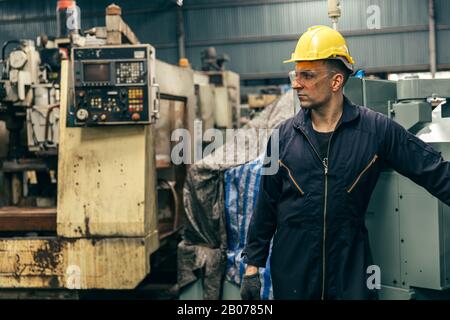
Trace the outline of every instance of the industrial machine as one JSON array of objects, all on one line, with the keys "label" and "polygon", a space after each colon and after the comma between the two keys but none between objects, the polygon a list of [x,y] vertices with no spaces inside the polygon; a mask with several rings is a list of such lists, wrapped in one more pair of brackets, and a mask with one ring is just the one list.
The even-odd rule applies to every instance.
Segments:
[{"label": "industrial machine", "polygon": [[[191,150],[186,150],[186,159],[191,159],[195,147],[203,138],[194,136],[195,120],[208,120],[206,129],[214,127],[224,129],[238,126],[234,114],[239,115],[239,75],[223,69],[223,58],[218,69],[198,72],[188,68],[171,65],[156,59],[156,50],[150,45],[141,43],[121,17],[121,9],[113,4],[106,9],[106,26],[93,28],[83,32],[80,28],[80,13],[75,1],[57,1],[58,37],[40,36],[36,42],[28,40],[12,40],[3,47],[0,86],[0,297],[12,290],[36,289],[40,291],[67,292],[60,289],[75,289],[69,294],[98,289],[119,290],[141,288],[159,267],[175,255],[173,284],[176,284],[176,245],[182,223],[183,202],[182,197],[187,164],[174,164],[170,158],[175,142],[172,133],[177,129],[187,130],[193,138]],[[71,27],[66,22],[74,19],[76,23]]]},{"label": "industrial machine", "polygon": [[[235,128],[240,128],[240,76],[236,73],[225,69],[225,62],[229,61],[230,57],[225,54],[218,57],[214,47],[210,47],[202,52],[202,71],[197,71],[195,77],[195,82],[198,87],[199,96],[205,95],[207,100],[210,95],[207,91],[211,91],[207,87],[208,84],[212,85],[214,100],[213,114],[215,127],[220,129]],[[203,109],[209,111],[211,108],[206,107],[201,97]],[[201,114],[205,117],[205,111]]]},{"label": "industrial machine", "polygon": [[[9,146],[0,157],[0,289],[135,289],[148,276],[154,263],[150,257],[168,237],[176,233],[180,228],[181,194],[183,182],[183,166],[173,166],[165,156],[161,162],[160,141],[170,141],[171,126],[166,132],[156,125],[159,115],[163,113],[176,120],[174,126],[192,128],[195,97],[192,72],[157,61],[155,51],[151,45],[139,44],[136,37],[120,17],[121,9],[114,5],[107,8],[106,27],[99,27],[100,34],[82,36],[71,31],[67,38],[42,41],[38,49],[32,41],[14,41],[6,45],[16,45],[9,54],[3,49],[3,70],[0,86],[0,121],[0,144]],[[187,79],[186,86],[173,86],[171,78],[164,78],[163,75]],[[160,112],[160,106],[169,108]],[[161,81],[161,93],[157,81]]]},{"label": "industrial machine", "polygon": [[215,100],[214,117],[217,128],[240,128],[240,77],[236,72],[228,71],[209,71],[204,73],[208,75],[211,83],[215,85]]},{"label": "industrial machine", "polygon": [[[162,237],[177,233],[180,229],[182,225],[183,199],[183,189],[187,168],[185,164],[175,165],[171,159],[171,154],[174,147],[179,141],[172,135],[175,130],[180,129],[190,133],[190,137],[194,137],[194,126],[196,113],[197,99],[194,83],[194,71],[188,68],[184,68],[166,63],[156,59],[156,80],[159,86],[160,94],[160,99],[159,117],[155,125],[155,150],[158,184],[159,229]],[[186,158],[191,158],[195,145],[195,141],[191,141],[191,149],[186,151]],[[174,85],[174,79],[176,79],[176,85]]]},{"label": "industrial machine", "polygon": [[[5,234],[0,239],[2,251],[0,275],[0,288],[130,289],[135,288],[150,271],[149,255],[158,248],[155,165],[153,128],[149,125],[156,115],[158,104],[157,96],[149,87],[154,84],[154,49],[149,46],[137,46],[122,45],[118,47],[73,49],[69,59],[62,59],[60,73],[60,113],[61,117],[57,163],[57,207],[27,206],[20,205],[2,208],[4,222],[7,214],[14,223],[0,223]],[[98,69],[107,69],[107,64],[113,73],[101,74]],[[39,98],[34,94],[30,96],[30,105]],[[122,92],[114,93],[113,88],[126,90],[126,95]],[[120,126],[109,126],[105,124],[123,124]],[[42,211],[48,215],[43,221]],[[8,109],[17,107],[7,104]],[[38,226],[31,224],[36,219]],[[9,144],[15,144],[10,138]],[[28,173],[33,168],[27,167]]]},{"label": "industrial machine", "polygon": [[[366,225],[368,229],[373,255],[374,263],[380,267],[381,275],[380,299],[450,299],[450,208],[431,195],[427,191],[391,169],[386,168],[382,173],[372,196],[366,215]],[[450,79],[433,80],[415,79],[401,80],[397,82],[381,80],[357,79],[352,77],[345,88],[345,94],[353,101],[387,115],[441,153],[445,160],[450,160],[450,120],[449,115]]]},{"label": "industrial machine", "polygon": [[[8,146],[3,155],[6,159],[2,165],[2,177],[4,187],[0,196],[0,204],[6,204],[8,198],[13,205],[41,202],[51,206],[52,200],[56,194],[56,186],[55,182],[57,146],[59,139],[59,108],[60,90],[59,86],[60,54],[58,49],[37,47],[34,41],[27,40],[23,41],[14,40],[5,43],[2,49],[2,72],[0,80],[0,118],[5,124],[4,130],[0,135],[0,141],[4,146]],[[6,50],[16,45],[6,57]],[[28,197],[19,197],[22,193]]]},{"label": "industrial machine", "polygon": [[[183,203],[182,197],[187,164],[174,164],[170,158],[175,142],[172,133],[177,129],[187,130],[194,139],[191,150],[185,150],[189,160],[198,141],[194,135],[195,119],[209,119],[211,127],[215,127],[216,88],[221,92],[226,107],[227,127],[231,127],[232,110],[239,102],[239,76],[223,70],[210,71],[222,81],[212,84],[207,73],[169,64],[156,59],[156,50],[150,45],[142,44],[121,17],[121,9],[113,4],[106,9],[106,26],[93,28],[82,33],[79,22],[71,30],[61,26],[58,38],[41,37],[35,44],[31,41],[11,41],[3,50],[3,69],[0,87],[0,297],[13,289],[22,290],[32,288],[47,292],[68,292],[62,289],[76,289],[69,292],[75,295],[95,289],[147,289],[152,278],[172,272],[174,280],[158,279],[158,290],[167,283],[170,287],[176,284],[176,246],[182,224]],[[63,24],[78,10],[74,1],[58,1],[58,22]],[[198,75],[207,85],[198,85]]]}]

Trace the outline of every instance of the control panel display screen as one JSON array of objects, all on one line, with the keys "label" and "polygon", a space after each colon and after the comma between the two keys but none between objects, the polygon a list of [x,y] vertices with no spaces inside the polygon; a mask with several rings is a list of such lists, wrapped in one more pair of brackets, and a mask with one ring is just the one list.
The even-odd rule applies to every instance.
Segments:
[{"label": "control panel display screen", "polygon": [[87,82],[109,82],[110,80],[110,63],[84,63],[83,65],[83,69],[84,81]]}]

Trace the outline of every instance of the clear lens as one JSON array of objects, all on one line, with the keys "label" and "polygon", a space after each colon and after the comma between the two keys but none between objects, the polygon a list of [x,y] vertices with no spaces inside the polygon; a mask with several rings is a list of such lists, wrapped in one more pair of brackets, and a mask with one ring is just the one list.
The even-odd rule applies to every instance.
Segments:
[{"label": "clear lens", "polygon": [[320,80],[331,74],[336,73],[333,71],[329,72],[325,72],[325,74],[321,77],[317,76],[321,73],[320,72],[314,71],[298,71],[294,70],[289,72],[289,78],[292,86],[294,86],[300,83],[303,84],[310,84],[313,82],[315,83]]}]

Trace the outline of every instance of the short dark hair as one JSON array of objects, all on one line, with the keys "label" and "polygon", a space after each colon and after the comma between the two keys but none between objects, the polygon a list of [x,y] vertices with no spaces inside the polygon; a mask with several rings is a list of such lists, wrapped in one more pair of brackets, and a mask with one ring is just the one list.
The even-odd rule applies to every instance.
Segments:
[{"label": "short dark hair", "polygon": [[338,73],[342,74],[344,77],[344,86],[351,75],[352,73],[345,65],[341,60],[337,59],[326,59],[324,60],[329,70]]}]

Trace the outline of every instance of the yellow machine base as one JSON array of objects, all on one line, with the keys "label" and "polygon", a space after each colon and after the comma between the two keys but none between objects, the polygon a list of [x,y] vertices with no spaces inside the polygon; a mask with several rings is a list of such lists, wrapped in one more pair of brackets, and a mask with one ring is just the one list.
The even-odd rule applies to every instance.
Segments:
[{"label": "yellow machine base", "polygon": [[158,233],[142,238],[110,238],[88,239],[72,239],[52,237],[46,238],[0,238],[0,288],[77,289],[134,289],[145,277],[150,271],[150,254],[155,251],[158,243]]}]

